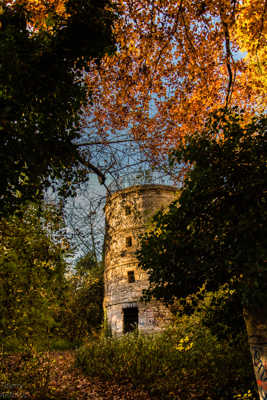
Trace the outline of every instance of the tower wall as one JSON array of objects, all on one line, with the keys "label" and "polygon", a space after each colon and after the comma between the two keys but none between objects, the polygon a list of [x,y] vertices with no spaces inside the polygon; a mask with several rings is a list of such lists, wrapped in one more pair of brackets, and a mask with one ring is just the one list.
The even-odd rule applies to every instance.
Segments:
[{"label": "tower wall", "polygon": [[161,208],[165,208],[176,196],[178,189],[170,186],[156,185],[143,185],[141,186],[134,186],[117,192],[113,194],[108,198],[105,209],[106,221],[105,260],[105,289],[104,306],[106,317],[106,321],[110,328],[113,334],[122,334],[125,329],[125,310],[134,309],[133,311],[138,310],[138,330],[145,332],[150,332],[160,330],[167,322],[169,315],[168,309],[159,302],[154,300],[146,304],[139,301],[142,295],[142,291],[148,287],[148,280],[146,272],[137,267],[138,262],[135,253],[138,247],[138,236],[143,233],[153,214]]}]

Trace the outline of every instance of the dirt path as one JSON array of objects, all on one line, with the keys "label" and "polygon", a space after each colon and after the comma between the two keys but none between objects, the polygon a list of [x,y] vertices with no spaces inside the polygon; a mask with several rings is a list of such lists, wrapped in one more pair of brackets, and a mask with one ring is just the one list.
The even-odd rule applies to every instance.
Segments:
[{"label": "dirt path", "polygon": [[51,353],[50,356],[53,361],[53,366],[51,372],[49,386],[53,398],[60,400],[87,400],[91,399],[98,400],[150,400],[150,396],[146,393],[144,391],[133,389],[130,384],[118,385],[114,382],[105,382],[95,379],[85,377],[80,370],[74,367],[74,352],[67,351],[69,352],[61,352]]}]

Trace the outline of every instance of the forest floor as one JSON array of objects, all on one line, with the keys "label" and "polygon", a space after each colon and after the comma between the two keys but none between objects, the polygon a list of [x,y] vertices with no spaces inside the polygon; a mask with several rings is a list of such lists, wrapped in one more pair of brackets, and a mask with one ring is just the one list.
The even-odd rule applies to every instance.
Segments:
[{"label": "forest floor", "polygon": [[[75,351],[63,351],[61,352],[51,352],[47,354],[47,365],[49,365],[49,374],[47,374],[46,383],[40,392],[37,387],[36,382],[29,382],[24,389],[24,385],[18,384],[14,374],[12,380],[7,381],[3,386],[10,390],[9,395],[0,390],[0,398],[12,399],[43,400],[105,400],[152,400],[147,392],[134,388],[131,384],[127,383],[118,384],[112,381],[106,382],[99,379],[86,377],[79,368],[75,367]],[[9,369],[15,368],[16,362],[9,359]],[[42,380],[48,369],[44,370],[40,370],[40,380]],[[20,394],[16,393],[16,387],[20,387]]]},{"label": "forest floor", "polygon": [[99,400],[146,400],[150,399],[149,395],[142,391],[135,389],[129,384],[118,385],[114,382],[104,382],[100,380],[86,377],[79,369],[74,366],[75,357],[74,352],[67,351],[69,352],[56,353],[52,353],[51,356],[55,360],[54,367],[52,371],[50,384],[55,388],[55,398],[63,398],[67,400],[73,399],[82,400],[92,399]]}]

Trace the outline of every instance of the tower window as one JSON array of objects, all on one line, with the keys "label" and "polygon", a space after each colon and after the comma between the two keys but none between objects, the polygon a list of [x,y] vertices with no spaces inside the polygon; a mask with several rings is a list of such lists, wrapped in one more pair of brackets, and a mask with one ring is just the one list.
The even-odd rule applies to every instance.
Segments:
[{"label": "tower window", "polygon": [[127,237],[126,240],[126,245],[127,247],[131,247],[132,245],[132,237]]},{"label": "tower window", "polygon": [[132,214],[131,213],[131,209],[130,206],[126,206],[125,210],[125,214],[128,215]]},{"label": "tower window", "polygon": [[135,276],[134,271],[128,271],[128,283],[132,283],[135,282]]},{"label": "tower window", "polygon": [[130,307],[132,308],[127,308],[123,310],[123,332],[125,333],[130,332],[138,328],[138,308],[136,307]]}]

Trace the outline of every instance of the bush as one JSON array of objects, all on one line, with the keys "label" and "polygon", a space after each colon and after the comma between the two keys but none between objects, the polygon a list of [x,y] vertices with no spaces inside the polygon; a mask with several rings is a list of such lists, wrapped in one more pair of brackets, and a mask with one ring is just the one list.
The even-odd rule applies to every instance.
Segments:
[{"label": "bush", "polygon": [[75,344],[66,339],[62,338],[52,338],[49,342],[47,347],[49,350],[50,351],[58,351],[71,350],[75,348]]},{"label": "bush", "polygon": [[32,343],[36,346],[40,346],[56,327],[56,317],[59,311],[63,292],[66,284],[65,273],[67,269],[67,264],[64,258],[67,254],[67,245],[63,244],[64,236],[64,227],[57,209],[46,204],[30,204],[20,209],[14,214],[0,220],[0,344],[7,351],[22,351],[25,346]]},{"label": "bush", "polygon": [[193,399],[228,400],[252,390],[250,398],[252,399],[255,388],[252,365],[245,335],[240,335],[239,341],[235,343],[234,347],[225,340],[219,340],[208,328],[203,325],[199,316],[196,314],[182,317],[176,325],[159,334],[142,336],[136,332],[121,337],[103,338],[84,346],[77,352],[76,365],[82,368],[87,375],[100,377],[106,380],[127,381],[135,385],[144,388],[157,398],[186,400]]}]

